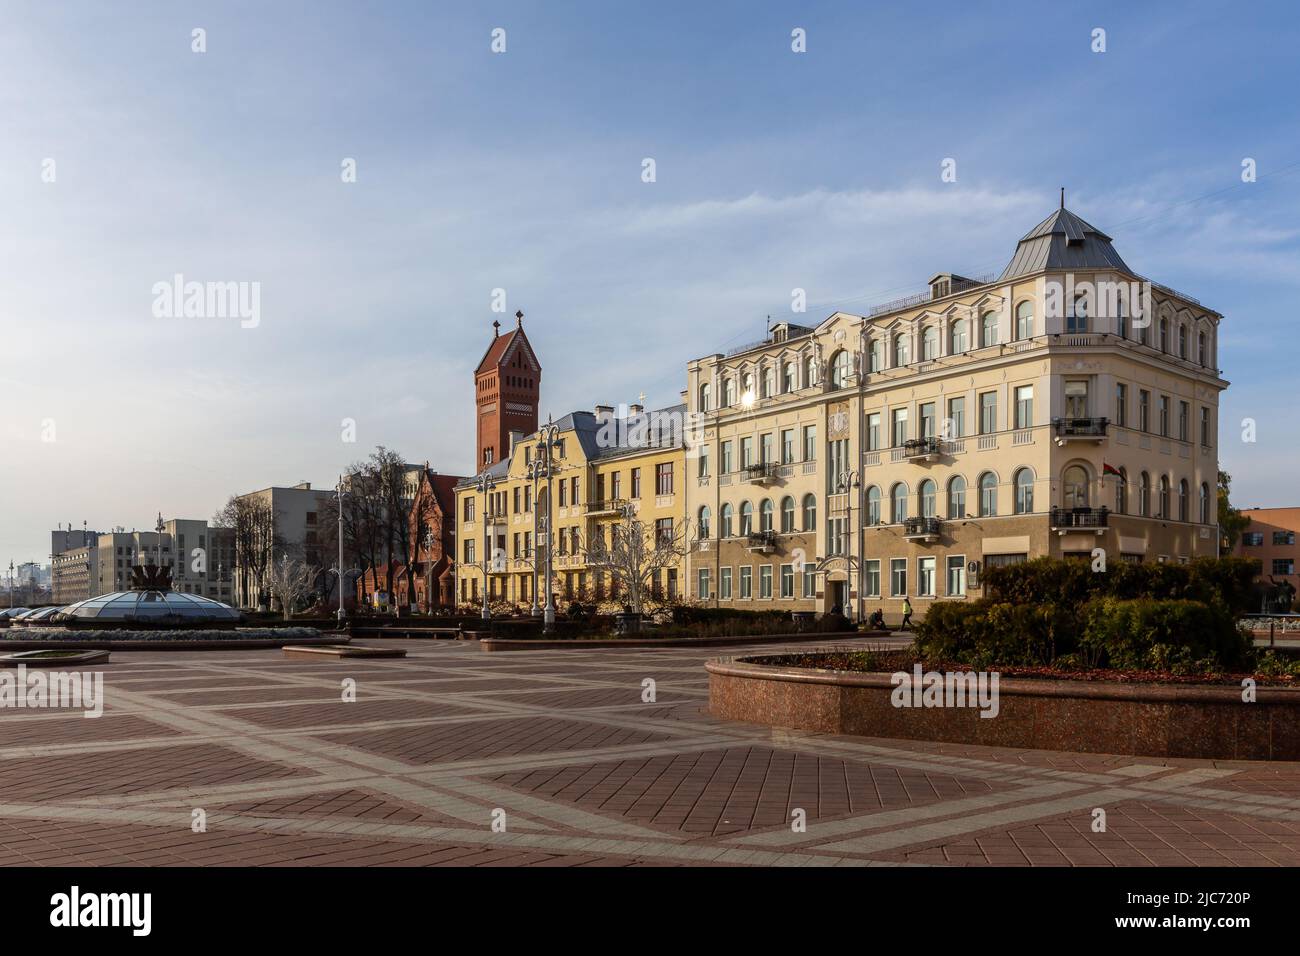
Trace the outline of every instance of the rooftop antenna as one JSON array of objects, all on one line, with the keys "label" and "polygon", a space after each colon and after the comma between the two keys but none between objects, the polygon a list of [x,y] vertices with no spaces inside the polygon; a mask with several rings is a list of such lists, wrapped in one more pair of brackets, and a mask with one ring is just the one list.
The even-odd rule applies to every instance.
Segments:
[{"label": "rooftop antenna", "polygon": [[1064,202],[1065,188],[1063,185],[1060,189],[1060,207],[1063,211],[1065,207]]}]

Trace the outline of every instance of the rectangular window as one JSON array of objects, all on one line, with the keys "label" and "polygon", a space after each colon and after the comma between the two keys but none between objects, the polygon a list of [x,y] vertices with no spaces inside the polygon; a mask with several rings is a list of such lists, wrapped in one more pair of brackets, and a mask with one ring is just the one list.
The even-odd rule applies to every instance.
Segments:
[{"label": "rectangular window", "polygon": [[1189,441],[1189,429],[1190,407],[1188,402],[1180,400],[1179,405],[1178,436],[1181,441]]},{"label": "rectangular window", "polygon": [[880,436],[881,418],[880,413],[872,413],[867,416],[867,450],[879,450],[881,446],[880,441]]},{"label": "rectangular window", "polygon": [[904,557],[890,560],[891,580],[891,597],[904,597],[907,593],[907,562]]},{"label": "rectangular window", "polygon": [[892,411],[892,426],[891,437],[893,447],[902,447],[907,439],[907,431],[908,409],[904,408],[897,408]]},{"label": "rectangular window", "polygon": [[733,583],[733,569],[730,567],[724,567],[720,569],[719,592],[719,599],[730,600],[733,596],[732,581]]},{"label": "rectangular window", "polygon": [[918,596],[935,597],[935,576],[936,558],[932,556],[918,557],[918,577],[917,592]]},{"label": "rectangular window", "polygon": [[740,446],[741,452],[741,467],[744,468],[754,464],[754,445],[752,436],[742,437]]},{"label": "rectangular window", "polygon": [[1169,419],[1169,405],[1170,401],[1168,396],[1160,395],[1158,405],[1158,414],[1159,434],[1163,437],[1169,437],[1170,420]]},{"label": "rectangular window", "polygon": [[781,460],[782,464],[792,464],[795,460],[796,446],[795,429],[784,429],[781,433]]},{"label": "rectangular window", "polygon": [[721,459],[720,474],[729,474],[734,471],[733,446],[732,441],[728,440],[721,443]]},{"label": "rectangular window", "polygon": [[1069,380],[1064,383],[1065,417],[1070,418],[1089,418],[1088,399],[1088,380]]},{"label": "rectangular window", "polygon": [[1031,385],[1015,387],[1015,429],[1022,429],[1030,427],[1033,421],[1033,391]]},{"label": "rectangular window", "polygon": [[1272,560],[1272,575],[1294,575],[1294,559],[1286,558],[1278,559],[1276,558]]},{"label": "rectangular window", "polygon": [[1009,554],[1001,554],[985,555],[983,564],[987,567],[1001,567],[1024,563],[1028,558],[1027,553],[1013,553]]},{"label": "rectangular window", "polygon": [[697,572],[697,598],[701,600],[707,600],[712,596],[710,592],[710,568],[700,568]]},{"label": "rectangular window", "polygon": [[815,424],[803,427],[804,451],[804,461],[816,461],[817,433]]},{"label": "rectangular window", "polygon": [[979,394],[980,410],[980,434],[994,434],[997,430],[997,393],[990,391]]},{"label": "rectangular window", "polygon": [[1263,545],[1264,537],[1262,532],[1248,532],[1242,534],[1242,544],[1247,547]]},{"label": "rectangular window", "polygon": [[774,447],[774,435],[771,433],[765,433],[761,436],[760,461],[765,464],[775,462]]},{"label": "rectangular window", "polygon": [[740,567],[740,599],[751,599],[753,595],[752,592],[752,567],[748,566]]},{"label": "rectangular window", "polygon": [[936,434],[936,414],[934,401],[919,405],[919,438],[934,438]]},{"label": "rectangular window", "polygon": [[656,464],[656,494],[660,496],[673,495],[673,462],[664,462]]},{"label": "rectangular window", "polygon": [[1146,390],[1139,390],[1139,412],[1138,427],[1142,432],[1150,432],[1150,393]]},{"label": "rectangular window", "polygon": [[880,598],[880,559],[870,559],[865,562],[864,569],[864,575],[865,597],[872,598]]},{"label": "rectangular window", "polygon": [[1115,410],[1114,412],[1116,425],[1122,427],[1127,425],[1127,385],[1119,382],[1116,386],[1115,405]]},{"label": "rectangular window", "polygon": [[805,566],[803,574],[803,597],[806,599],[811,599],[816,597],[816,575],[814,571]]},{"label": "rectangular window", "polygon": [[621,498],[621,472],[615,472],[611,474],[611,498],[616,499]]},{"label": "rectangular window", "polygon": [[828,443],[828,452],[827,487],[828,493],[838,493],[840,479],[849,472],[848,439],[839,439]]},{"label": "rectangular window", "polygon": [[641,496],[641,468],[631,468],[631,497],[638,500]]},{"label": "rectangular window", "polygon": [[1272,545],[1279,545],[1291,546],[1295,545],[1295,531],[1274,531],[1272,534]]},{"label": "rectangular window", "polygon": [[966,433],[964,416],[965,410],[964,397],[957,397],[948,399],[949,439],[955,439],[964,437]]},{"label": "rectangular window", "polygon": [[1200,441],[1203,446],[1210,447],[1210,411],[1208,407],[1202,407],[1200,410]]},{"label": "rectangular window", "polygon": [[794,591],[795,587],[794,569],[792,564],[781,565],[780,586],[780,595],[782,599],[792,599],[795,595]]},{"label": "rectangular window", "polygon": [[760,599],[771,599],[773,595],[773,574],[771,565],[764,565],[760,567]]},{"label": "rectangular window", "polygon": [[698,458],[698,476],[704,478],[709,476],[709,450],[710,446],[706,444],[700,444],[698,447],[699,451]]},{"label": "rectangular window", "polygon": [[958,555],[947,557],[947,578],[946,593],[950,596],[964,596],[966,592],[966,577],[965,556]]}]

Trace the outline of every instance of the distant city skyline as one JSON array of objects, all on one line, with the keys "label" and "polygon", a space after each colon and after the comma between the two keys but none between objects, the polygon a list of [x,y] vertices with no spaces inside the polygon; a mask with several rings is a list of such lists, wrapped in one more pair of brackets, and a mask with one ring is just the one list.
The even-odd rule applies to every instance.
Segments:
[{"label": "distant city skyline", "polygon": [[[49,531],[60,525],[152,530],[156,517],[209,519],[232,495],[305,481],[322,488],[380,444],[447,474],[474,471],[474,371],[498,320],[508,327],[518,309],[544,370],[540,416],[644,399],[653,408],[678,401],[689,359],[763,337],[767,316],[809,324],[922,290],[932,274],[1000,271],[1023,234],[1055,208],[1063,184],[1070,209],[1108,234],[1129,266],[1224,313],[1218,352],[1226,379],[1219,441],[1237,507],[1296,505],[1291,412],[1296,356],[1291,318],[1300,281],[1300,107],[1289,95],[1299,72],[1288,34],[1271,26],[1270,9],[1180,5],[1177,25],[1160,10],[1103,4],[1073,11],[1028,4],[849,10],[835,4],[666,4],[626,9],[388,3],[378,10],[332,4],[134,5],[130,18],[93,4],[13,3],[0,47],[0,105],[8,122],[0,146],[0,455],[0,564],[48,563]],[[205,317],[157,308],[160,286],[180,278],[204,284]],[[791,313],[792,289],[806,290],[807,312]],[[791,51],[793,29],[806,30],[807,53]],[[506,30],[506,52],[491,51],[493,29]],[[1254,420],[1257,441],[1241,441],[1244,419]],[[1106,52],[1092,52],[1095,29],[1105,29]],[[957,181],[940,180],[950,158]]]}]

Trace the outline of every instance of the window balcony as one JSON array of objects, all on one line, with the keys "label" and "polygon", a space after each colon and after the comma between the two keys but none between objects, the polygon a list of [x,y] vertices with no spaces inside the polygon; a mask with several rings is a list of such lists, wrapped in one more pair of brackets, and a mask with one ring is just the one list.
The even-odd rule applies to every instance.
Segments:
[{"label": "window balcony", "polygon": [[777,537],[774,531],[751,532],[747,537],[747,549],[752,552],[770,554],[775,551]]},{"label": "window balcony", "polygon": [[777,479],[777,466],[773,463],[758,463],[742,467],[742,472],[746,481],[763,486],[769,485]]},{"label": "window balcony", "polygon": [[918,463],[927,463],[938,459],[941,452],[941,447],[939,439],[934,437],[913,439],[905,441],[903,445],[903,456],[906,461]]},{"label": "window balcony", "polygon": [[1086,508],[1065,509],[1053,507],[1050,512],[1050,528],[1061,534],[1075,530],[1092,531],[1099,535],[1104,533],[1108,527],[1109,509],[1103,507],[1098,509]]},{"label": "window balcony", "polygon": [[588,501],[586,507],[586,513],[589,517],[610,516],[620,514],[629,504],[628,500],[620,498],[612,498],[602,500]]},{"label": "window balcony", "polygon": [[905,540],[916,541],[926,543],[931,543],[937,540],[940,536],[942,524],[938,517],[911,517],[905,519],[903,523]]},{"label": "window balcony", "polygon": [[1071,441],[1088,441],[1098,444],[1105,442],[1109,418],[1057,418],[1053,420],[1055,439],[1059,446]]}]

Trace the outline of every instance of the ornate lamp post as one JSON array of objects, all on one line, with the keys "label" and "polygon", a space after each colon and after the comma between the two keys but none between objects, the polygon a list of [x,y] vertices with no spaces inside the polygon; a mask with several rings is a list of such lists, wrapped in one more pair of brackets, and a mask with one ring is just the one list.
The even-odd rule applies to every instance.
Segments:
[{"label": "ornate lamp post", "polygon": [[344,600],[344,584],[345,580],[344,569],[343,502],[344,493],[343,488],[343,478],[340,474],[336,490],[337,516],[338,526],[337,530],[338,544],[338,564],[337,573],[339,593],[337,619],[340,628],[345,620]]},{"label": "ornate lamp post", "polygon": [[[527,466],[526,475],[532,482],[533,544],[531,557],[532,569],[531,607],[530,611],[531,617],[537,617],[541,612],[537,600],[538,586],[537,557],[540,538],[539,533],[539,514],[537,488],[539,479],[546,475],[547,469],[539,455]],[[549,512],[549,492],[548,494],[548,514]]]},{"label": "ornate lamp post", "polygon": [[497,481],[491,476],[485,472],[477,479],[476,486],[479,494],[483,496],[484,551],[482,559],[482,563],[484,586],[481,617],[485,622],[490,620],[489,594],[490,586],[490,561],[492,516],[489,510],[490,506],[488,496],[496,486]]},{"label": "ornate lamp post", "polygon": [[433,575],[434,563],[432,557],[433,552],[434,536],[432,528],[428,528],[424,537],[427,569],[426,580],[426,613],[433,614]]},{"label": "ornate lamp post", "polygon": [[[856,558],[856,567],[849,542],[852,529],[852,518],[853,506],[851,500],[847,505],[848,515],[845,532],[846,559],[850,568],[856,570],[856,584],[857,598],[854,602],[854,611],[853,620],[857,621],[861,619],[861,604],[865,597],[864,592],[865,580],[864,576],[865,564],[861,553]],[[854,490],[858,491],[859,531],[861,532],[863,517],[863,500],[864,488],[860,478],[859,470],[854,469],[840,475],[836,488],[842,495]],[[861,549],[862,536],[860,532],[859,537]]]},{"label": "ornate lamp post", "polygon": [[552,509],[553,457],[553,450],[558,445],[559,426],[549,419],[547,424],[540,429],[541,437],[537,446],[537,460],[543,463],[543,471],[546,482],[546,512],[544,527],[546,537],[545,554],[545,586],[546,594],[543,615],[543,632],[548,634],[554,631],[556,611],[554,604],[552,582],[553,571],[552,558],[552,526],[553,513]]}]

